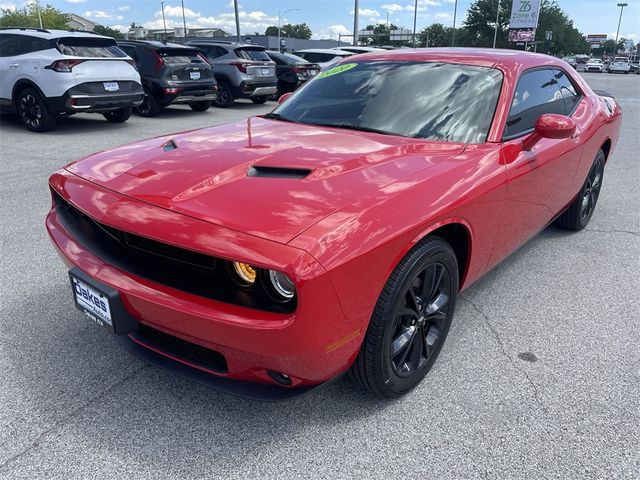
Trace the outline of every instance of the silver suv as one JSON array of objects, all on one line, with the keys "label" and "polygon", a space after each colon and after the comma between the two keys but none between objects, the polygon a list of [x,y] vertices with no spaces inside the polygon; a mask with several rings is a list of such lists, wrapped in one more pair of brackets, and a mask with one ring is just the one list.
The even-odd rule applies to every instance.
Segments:
[{"label": "silver suv", "polygon": [[260,104],[265,103],[271,95],[275,94],[277,90],[277,80],[275,63],[268,57],[263,46],[215,40],[197,39],[185,43],[200,48],[214,68],[214,74],[218,84],[218,93],[213,105],[224,108],[231,106],[237,98],[249,98],[255,103]]}]

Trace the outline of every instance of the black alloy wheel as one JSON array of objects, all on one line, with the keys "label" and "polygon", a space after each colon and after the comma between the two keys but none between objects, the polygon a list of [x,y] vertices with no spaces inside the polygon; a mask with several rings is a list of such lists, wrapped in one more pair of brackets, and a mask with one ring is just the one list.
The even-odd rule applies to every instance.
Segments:
[{"label": "black alloy wheel", "polygon": [[451,292],[451,280],[445,264],[436,262],[428,264],[426,268],[420,272],[408,286],[396,315],[394,332],[389,345],[392,368],[398,377],[408,377],[414,374],[428,363],[434,353],[438,351],[443,341],[449,312]]},{"label": "black alloy wheel", "polygon": [[561,227],[569,230],[578,231],[586,227],[594,213],[602,186],[604,172],[605,156],[603,151],[599,150],[582,187],[576,198],[573,202],[557,219],[556,224]]},{"label": "black alloy wheel", "polygon": [[20,92],[17,99],[17,108],[19,117],[22,123],[30,130],[36,132],[44,132],[52,129],[55,125],[55,116],[48,111],[44,101],[37,91],[29,88]]},{"label": "black alloy wheel", "polygon": [[230,85],[224,81],[218,81],[218,90],[216,98],[213,102],[214,106],[221,108],[227,108],[234,104],[234,99]]},{"label": "black alloy wheel", "polygon": [[143,117],[154,117],[159,114],[161,109],[154,97],[152,93],[148,92],[145,88],[145,93],[143,98],[143,102],[135,108],[135,112],[139,115]]},{"label": "black alloy wheel", "polygon": [[419,384],[431,368],[442,349],[450,327],[455,308],[458,290],[458,265],[455,253],[446,241],[434,235],[430,235],[417,244],[398,264],[390,276],[379,297],[360,351],[349,372],[349,377],[361,387],[381,397],[391,398],[403,395]]}]

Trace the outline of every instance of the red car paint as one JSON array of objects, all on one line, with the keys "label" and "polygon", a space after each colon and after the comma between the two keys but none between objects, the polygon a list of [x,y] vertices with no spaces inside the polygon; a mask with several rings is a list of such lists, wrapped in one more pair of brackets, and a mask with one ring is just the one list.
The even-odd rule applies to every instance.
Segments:
[{"label": "red car paint", "polygon": [[[125,231],[190,250],[286,272],[296,284],[298,303],[293,314],[273,313],[224,303],[174,289],[124,272],[88,252],[62,225],[54,207],[45,221],[50,235],[64,261],[117,290],[127,311],[139,321],[168,334],[221,352],[228,362],[228,378],[274,383],[265,371],[269,369],[290,375],[293,387],[321,383],[347,370],[356,357],[380,292],[396,264],[418,241],[444,225],[460,224],[469,253],[461,280],[462,290],[551,222],[576,196],[598,151],[605,143],[612,152],[618,137],[622,113],[615,101],[597,96],[579,75],[557,58],[511,51],[465,49],[431,49],[373,53],[348,60],[438,61],[493,67],[502,71],[504,78],[494,119],[485,144],[465,145],[283,122],[256,117],[237,123],[160,137],[98,153],[62,169],[49,179],[52,189],[92,219]],[[527,69],[549,65],[562,69],[582,90],[583,97],[572,118],[576,132],[569,139],[519,138],[502,142],[503,131],[518,78]],[[313,169],[307,178],[292,180],[248,177],[247,170],[254,165],[279,166]],[[165,152],[162,147],[172,140],[178,148]]]}]

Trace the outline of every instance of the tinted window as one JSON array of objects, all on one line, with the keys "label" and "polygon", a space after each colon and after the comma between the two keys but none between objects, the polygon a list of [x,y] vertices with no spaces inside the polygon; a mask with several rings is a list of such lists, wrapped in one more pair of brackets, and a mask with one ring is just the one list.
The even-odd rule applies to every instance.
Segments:
[{"label": "tinted window", "polygon": [[564,101],[566,113],[567,115],[571,115],[582,98],[579,92],[573,83],[563,71],[557,70],[554,73],[557,79],[561,95]]},{"label": "tinted window", "polygon": [[314,63],[322,63],[327,62],[335,58],[335,55],[332,55],[314,52],[307,52],[305,53],[299,53],[297,54],[309,62]]},{"label": "tinted window", "polygon": [[518,82],[506,126],[505,137],[513,137],[532,130],[537,120],[542,114],[551,113],[566,115],[566,111],[559,87],[559,82],[552,70],[547,69],[525,72]]},{"label": "tinted window", "polygon": [[278,65],[303,64],[310,63],[306,60],[296,55],[285,53],[268,53],[269,57]]},{"label": "tinted window", "polygon": [[194,50],[180,49],[163,49],[157,51],[158,55],[168,64],[200,63],[204,62],[198,51]]},{"label": "tinted window", "polygon": [[50,48],[49,41],[41,38],[26,35],[0,34],[0,56],[16,56],[39,51],[45,50]]},{"label": "tinted window", "polygon": [[101,38],[71,37],[66,38],[60,38],[57,43],[58,50],[64,55],[80,57],[107,58],[121,58],[127,55],[118,47],[113,39]]},{"label": "tinted window", "polygon": [[270,59],[263,49],[249,48],[244,47],[235,49],[235,52],[238,57],[245,60],[258,61],[270,61]]},{"label": "tinted window", "polygon": [[135,47],[118,45],[120,46],[118,47],[122,50],[133,59],[137,61],[138,61],[138,55],[137,55]]},{"label": "tinted window", "polygon": [[502,79],[502,73],[496,69],[473,66],[442,63],[372,61],[357,63],[344,63],[322,73],[288,101],[274,111],[287,119],[303,123],[322,125],[337,125],[342,128],[367,129],[404,136],[452,142],[481,143],[485,141],[491,124],[500,90]]}]

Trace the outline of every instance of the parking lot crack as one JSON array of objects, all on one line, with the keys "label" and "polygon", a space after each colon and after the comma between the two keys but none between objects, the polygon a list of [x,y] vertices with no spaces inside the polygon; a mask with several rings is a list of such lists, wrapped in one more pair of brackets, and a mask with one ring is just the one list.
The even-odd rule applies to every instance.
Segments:
[{"label": "parking lot crack", "polygon": [[483,319],[485,324],[495,339],[499,346],[502,354],[509,361],[513,368],[523,375],[530,386],[532,390],[535,401],[546,414],[548,413],[537,386],[533,381],[526,371],[519,367],[512,357],[508,353],[502,340],[497,331],[492,324],[487,314],[475,303],[464,296],[460,295],[460,298],[470,305]]},{"label": "parking lot crack", "polygon": [[585,228],[584,230],[589,232],[606,233],[611,233],[628,234],[636,236],[640,236],[640,233],[632,231],[615,229],[607,230],[595,229]]},{"label": "parking lot crack", "polygon": [[75,417],[87,407],[92,404],[94,404],[125,383],[134,377],[150,365],[145,363],[144,365],[136,369],[118,381],[102,391],[95,396],[60,419],[54,421],[50,427],[38,434],[32,443],[28,446],[0,463],[0,472],[8,470],[10,465],[38,447],[43,440],[51,433],[59,429]]}]

